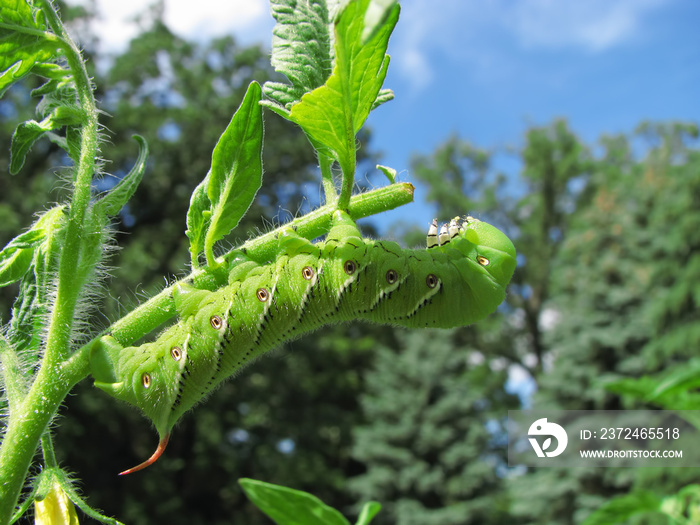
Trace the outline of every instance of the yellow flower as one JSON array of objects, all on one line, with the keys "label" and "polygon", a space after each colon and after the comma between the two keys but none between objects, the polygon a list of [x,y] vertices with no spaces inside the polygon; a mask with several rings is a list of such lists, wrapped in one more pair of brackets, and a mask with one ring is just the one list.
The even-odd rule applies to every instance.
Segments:
[{"label": "yellow flower", "polygon": [[79,525],[78,517],[74,506],[68,496],[58,483],[54,482],[51,489],[43,500],[35,500],[35,525]]}]

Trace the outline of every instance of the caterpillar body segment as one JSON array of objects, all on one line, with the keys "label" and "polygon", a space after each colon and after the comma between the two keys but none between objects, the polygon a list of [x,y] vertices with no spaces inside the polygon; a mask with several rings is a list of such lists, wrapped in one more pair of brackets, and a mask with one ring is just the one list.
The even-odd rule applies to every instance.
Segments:
[{"label": "caterpillar body segment", "polygon": [[182,415],[226,379],[266,351],[326,324],[358,319],[410,327],[455,327],[473,323],[492,313],[505,297],[505,289],[515,269],[515,251],[509,239],[495,227],[471,218],[453,220],[439,232],[435,220],[428,231],[428,249],[404,250],[394,242],[365,240],[347,213],[336,211],[326,240],[315,244],[299,236],[290,228],[280,233],[278,256],[267,265],[245,259],[230,272],[229,284],[213,292],[182,285],[175,290],[174,297],[180,320],[152,342],[124,348],[110,336],[104,337],[91,348],[91,366],[96,386],[115,397],[140,408],[154,424],[161,438],[158,449],[148,461],[124,473],[132,472],[153,463],[164,449],[172,428]]}]

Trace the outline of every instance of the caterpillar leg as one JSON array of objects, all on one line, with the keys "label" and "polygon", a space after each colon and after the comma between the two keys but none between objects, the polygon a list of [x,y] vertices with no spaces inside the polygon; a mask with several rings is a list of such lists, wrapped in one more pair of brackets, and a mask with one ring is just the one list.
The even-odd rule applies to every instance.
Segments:
[{"label": "caterpillar leg", "polygon": [[178,314],[180,318],[188,317],[197,312],[202,301],[209,297],[212,291],[198,289],[191,285],[185,284],[177,284],[173,292],[173,297]]},{"label": "caterpillar leg", "polygon": [[314,244],[309,240],[299,235],[291,227],[287,227],[280,232],[278,237],[279,247],[279,252],[290,257],[303,254],[312,255],[316,255],[320,253],[318,246]]},{"label": "caterpillar leg", "polygon": [[333,213],[331,227],[326,240],[326,243],[330,243],[356,238],[363,242],[362,235],[357,225],[347,212],[341,210],[337,210]]},{"label": "caterpillar leg", "polygon": [[113,395],[113,385],[117,383],[117,370],[115,370],[115,365],[124,347],[111,336],[104,336],[99,339],[91,346],[89,358],[91,373],[95,381],[95,386],[104,390]]},{"label": "caterpillar leg", "polygon": [[443,224],[438,231],[438,222],[434,218],[428,230],[427,241],[427,248],[434,248],[438,246],[443,246],[450,243],[450,241],[457,238],[462,235],[475,245],[478,241],[478,237],[473,230],[467,229],[471,223],[480,222],[471,217],[462,218],[460,217],[455,217],[448,223]]}]

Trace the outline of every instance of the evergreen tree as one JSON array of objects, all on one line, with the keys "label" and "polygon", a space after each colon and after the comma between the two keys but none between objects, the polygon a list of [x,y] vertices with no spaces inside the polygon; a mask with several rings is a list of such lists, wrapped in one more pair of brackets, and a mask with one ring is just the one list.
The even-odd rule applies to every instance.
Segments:
[{"label": "evergreen tree", "polygon": [[366,393],[362,395],[361,402],[367,424],[356,429],[353,455],[367,465],[367,472],[351,480],[351,486],[362,499],[374,498],[381,501],[385,510],[378,516],[377,523],[433,525],[502,523],[506,515],[506,503],[499,489],[503,483],[499,471],[506,462],[502,427],[507,409],[518,407],[517,398],[505,392],[503,386],[508,373],[503,368],[497,369],[475,349],[455,344],[453,332],[426,330],[409,334],[401,332],[398,338],[400,351],[386,346],[377,349],[373,369],[365,375]]},{"label": "evergreen tree", "polygon": [[[653,407],[617,395],[603,388],[608,379],[624,377],[634,378],[663,369],[675,361],[689,358],[686,342],[692,343],[699,304],[692,294],[697,285],[698,222],[700,218],[698,203],[698,150],[689,149],[689,140],[698,133],[694,126],[656,126],[646,125],[641,129],[652,145],[645,159],[636,160],[629,140],[624,137],[604,139],[605,151],[572,216],[569,230],[553,267],[550,307],[556,314],[557,322],[545,340],[554,358],[553,368],[541,376],[534,408],[595,409],[636,409]],[[613,496],[639,487],[667,493],[690,481],[689,474],[678,469],[663,471],[638,469],[540,469],[512,481],[516,499],[512,513],[534,523],[578,523]]]}]

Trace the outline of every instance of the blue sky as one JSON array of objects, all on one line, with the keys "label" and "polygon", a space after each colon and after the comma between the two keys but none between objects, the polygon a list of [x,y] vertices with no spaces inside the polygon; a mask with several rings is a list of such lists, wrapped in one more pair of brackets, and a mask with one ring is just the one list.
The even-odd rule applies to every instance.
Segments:
[{"label": "blue sky", "polygon": [[[395,91],[397,99],[376,111],[369,120],[374,131],[375,147],[385,152],[384,162],[400,171],[408,169],[411,153],[428,154],[452,133],[481,147],[503,151],[507,146],[522,147],[526,128],[532,125],[543,125],[558,117],[567,118],[573,131],[590,144],[604,134],[631,132],[643,119],[700,121],[700,2],[693,0],[520,0],[443,0],[436,2],[417,0],[402,3],[402,16],[389,46],[392,62],[386,85]],[[497,167],[516,174],[520,167],[515,158],[502,154],[497,157]],[[439,210],[422,208],[398,215],[428,221]],[[410,171],[402,177],[411,181]]]},{"label": "blue sky", "polygon": [[[385,86],[394,89],[397,98],[374,112],[367,123],[374,130],[372,147],[384,153],[382,163],[397,169],[401,180],[414,182],[410,172],[410,158],[413,153],[428,154],[453,133],[477,146],[498,151],[496,167],[516,175],[520,167],[516,158],[503,153],[507,147],[522,147],[526,129],[532,125],[544,125],[561,116],[582,139],[590,144],[605,133],[630,132],[644,119],[700,121],[700,1],[691,0],[406,0],[388,51],[393,58]],[[273,22],[266,0],[201,0],[193,14],[188,0],[167,0],[166,21],[174,31],[188,38],[204,39],[231,31],[244,43],[262,42],[269,47]],[[119,51],[138,29],[127,18],[144,9],[143,0],[98,0],[103,12],[105,49]],[[415,204],[383,216],[384,224],[400,218],[426,224],[440,211],[420,204],[422,189],[418,186]],[[479,210],[464,210],[477,215]]]}]

